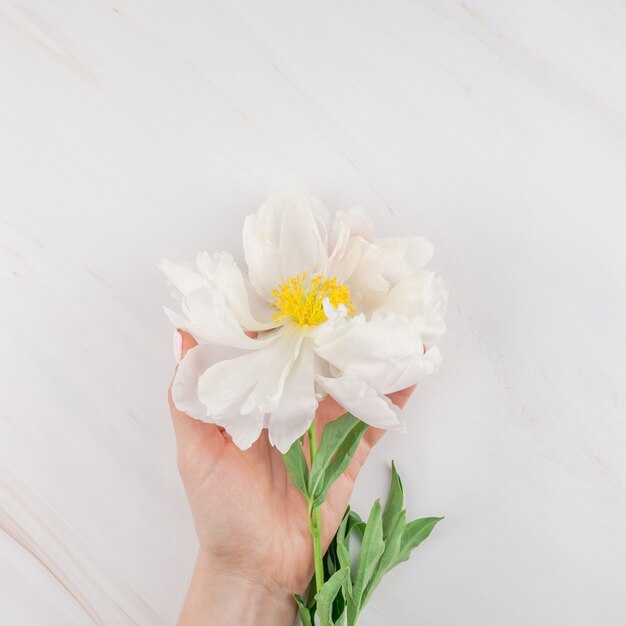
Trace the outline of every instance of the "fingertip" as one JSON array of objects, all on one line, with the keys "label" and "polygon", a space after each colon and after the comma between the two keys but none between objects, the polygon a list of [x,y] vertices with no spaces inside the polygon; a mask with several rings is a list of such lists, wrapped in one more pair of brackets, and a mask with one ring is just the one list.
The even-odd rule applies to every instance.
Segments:
[{"label": "fingertip", "polygon": [[196,341],[192,335],[187,332],[180,329],[176,329],[176,333],[180,336],[181,348],[181,360],[189,350],[197,345],[198,345]]},{"label": "fingertip", "polygon": [[174,329],[173,334],[173,348],[175,360],[177,364],[181,362],[182,356],[182,351],[183,339],[181,333],[178,329]]},{"label": "fingertip", "polygon": [[416,387],[415,383],[414,385],[399,391],[389,394],[388,397],[393,403],[395,405],[401,408],[405,406]]},{"label": "fingertip", "polygon": [[371,449],[373,447],[380,441],[387,431],[373,427],[369,427],[364,435],[363,439]]}]

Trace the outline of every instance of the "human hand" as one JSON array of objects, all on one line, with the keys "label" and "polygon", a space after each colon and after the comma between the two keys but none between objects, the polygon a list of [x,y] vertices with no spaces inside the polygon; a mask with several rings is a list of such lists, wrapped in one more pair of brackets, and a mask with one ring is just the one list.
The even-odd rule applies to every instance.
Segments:
[{"label": "human hand", "polygon": [[[249,624],[275,626],[294,623],[296,609],[292,594],[303,594],[313,574],[314,567],[311,535],[307,523],[307,502],[293,485],[284,465],[282,454],[269,443],[266,430],[249,450],[240,450],[221,427],[191,418],[174,407],[170,388],[168,396],[176,436],[178,465],[190,506],[200,546],[196,568],[180,621],[181,626],[216,624],[222,626]],[[343,516],[358,474],[370,451],[385,432],[369,427],[348,469],[332,486],[322,507],[322,548],[326,550]],[[318,438],[326,424],[346,412],[328,396],[319,405],[315,419]],[[415,387],[411,387],[388,396],[397,406],[404,406]],[[192,336],[182,331],[183,354],[197,344]]]}]

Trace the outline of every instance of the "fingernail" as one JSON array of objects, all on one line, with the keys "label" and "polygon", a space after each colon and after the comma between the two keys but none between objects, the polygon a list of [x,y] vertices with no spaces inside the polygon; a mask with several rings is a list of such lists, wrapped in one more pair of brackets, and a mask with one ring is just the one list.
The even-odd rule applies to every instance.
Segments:
[{"label": "fingernail", "polygon": [[182,347],[183,339],[181,333],[175,328],[173,336],[173,342],[174,354],[176,363],[180,363],[182,356]]}]

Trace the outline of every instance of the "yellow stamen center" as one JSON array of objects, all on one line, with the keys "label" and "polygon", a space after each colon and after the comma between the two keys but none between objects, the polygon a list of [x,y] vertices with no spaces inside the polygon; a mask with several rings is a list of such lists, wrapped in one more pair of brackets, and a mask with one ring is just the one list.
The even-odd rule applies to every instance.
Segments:
[{"label": "yellow stamen center", "polygon": [[288,317],[292,318],[300,326],[314,326],[326,321],[327,317],[323,308],[323,301],[326,296],[334,307],[343,304],[350,315],[354,315],[354,307],[350,299],[350,289],[345,285],[338,283],[336,277],[329,279],[321,275],[316,276],[309,281],[306,281],[306,273],[302,273],[288,279],[271,292],[274,299],[272,306],[275,310],[273,317],[275,321],[281,321]]}]

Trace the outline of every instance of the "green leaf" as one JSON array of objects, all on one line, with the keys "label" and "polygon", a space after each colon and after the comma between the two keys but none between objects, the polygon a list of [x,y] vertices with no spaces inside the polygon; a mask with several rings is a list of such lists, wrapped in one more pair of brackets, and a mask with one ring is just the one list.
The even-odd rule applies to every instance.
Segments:
[{"label": "green leaf", "polygon": [[387,538],[392,522],[403,508],[403,489],[401,480],[396,470],[395,464],[392,460],[392,473],[389,491],[383,514],[383,535],[385,539]]},{"label": "green leaf", "polygon": [[337,553],[341,569],[342,568],[351,567],[351,558],[350,554],[349,549],[345,544],[341,543],[337,545]]},{"label": "green leaf", "polygon": [[351,594],[346,595],[347,621],[347,626],[355,626],[356,623],[359,616],[359,608]]},{"label": "green leaf", "polygon": [[[337,623],[340,621],[345,612],[346,608],[346,603],[343,592],[344,586],[342,586],[342,592],[337,593],[332,605],[331,618]],[[349,579],[349,575],[345,578]]]},{"label": "green leaf", "polygon": [[374,504],[371,511],[365,528],[358,561],[353,591],[354,600],[358,609],[361,605],[362,595],[375,572],[378,562],[383,554],[385,547],[383,539],[382,516],[382,508],[379,499]]},{"label": "green leaf", "polygon": [[[344,610],[354,604],[352,596],[353,588],[350,574],[344,579],[342,594],[338,594],[336,601],[338,608]],[[350,573],[351,567],[352,564],[349,549],[343,544],[337,543],[337,553],[341,569],[345,569]],[[339,596],[341,596],[341,602],[338,602]],[[334,615],[335,619],[338,616]]]},{"label": "green leaf", "polygon": [[343,516],[340,524],[338,528],[335,536],[338,544],[344,542],[346,535],[346,531],[350,516],[352,512],[349,505]]},{"label": "green leaf", "polygon": [[327,491],[337,478],[342,475],[349,465],[357,450],[363,436],[369,427],[366,423],[359,421],[346,435],[340,445],[335,456],[329,464],[324,475],[324,486],[323,495],[324,499]]},{"label": "green leaf", "polygon": [[309,470],[302,449],[301,445],[297,439],[291,446],[287,453],[283,455],[284,462],[288,472],[295,486],[304,496],[308,501],[309,495],[308,487],[309,475]]},{"label": "green leaf", "polygon": [[442,517],[431,517],[414,520],[407,524],[403,532],[400,549],[396,558],[393,563],[388,569],[409,558],[411,551],[421,544],[431,533],[436,524],[444,518]]},{"label": "green leaf", "polygon": [[324,574],[325,579],[330,578],[340,567],[337,552],[337,535],[334,536],[326,552],[323,556]]},{"label": "green leaf", "polygon": [[[340,525],[327,553],[333,551],[332,560],[337,559],[335,570],[346,569],[350,570],[351,566],[351,559],[349,549],[350,533],[361,526],[365,526],[360,517],[356,512],[350,510],[349,505],[345,512]],[[351,577],[347,576],[344,582],[342,593],[338,593],[333,604],[332,616],[334,620],[340,619],[346,608],[346,599],[349,598],[352,591],[352,584]]]},{"label": "green leaf", "polygon": [[[351,565],[349,553],[339,541],[345,541],[345,534],[350,532],[353,524],[361,519],[356,513],[352,512],[348,506],[338,530],[330,544],[324,557],[324,567],[325,579],[327,580],[337,571],[346,567],[350,568]],[[345,588],[343,593],[338,593],[333,603],[332,612],[332,616],[333,620],[339,620],[345,611],[346,605],[344,594],[349,588]],[[351,591],[351,580],[348,575],[346,581]],[[346,552],[348,552],[347,560],[346,557]]]},{"label": "green leaf", "polygon": [[354,531],[362,538],[365,527],[365,524],[357,513],[353,511],[348,507],[336,534],[337,542],[340,543],[345,543],[348,548],[349,546],[349,534]]},{"label": "green leaf", "polygon": [[[354,418],[355,422],[350,430],[342,430],[342,439],[338,441],[336,435],[336,430],[328,437],[335,452],[334,456],[321,467],[311,467],[310,492],[314,499],[313,507],[318,507],[323,503],[332,484],[347,468],[355,454],[368,425]],[[332,422],[325,429],[322,436],[322,440],[313,464],[320,458],[319,451],[324,444],[324,435],[327,429],[336,422]],[[316,470],[318,475],[313,475]]]},{"label": "green leaf", "polygon": [[395,560],[401,549],[406,525],[406,510],[401,510],[392,521],[388,530],[388,535],[385,544],[385,551],[379,563],[379,569],[381,576],[388,571]]},{"label": "green leaf", "polygon": [[355,417],[347,412],[326,425],[323,431],[319,446],[316,452],[311,468],[310,484],[312,494],[316,494],[316,489],[322,484],[324,472],[348,433],[360,421]]},{"label": "green leaf", "polygon": [[302,599],[298,594],[294,594],[294,598],[298,606],[301,619],[303,626],[314,626],[313,615],[309,608],[307,608]]},{"label": "green leaf", "polygon": [[376,567],[376,570],[363,594],[361,602],[361,607],[365,606],[373,592],[380,582],[385,574],[391,569],[396,562],[400,550],[404,530],[406,526],[406,510],[401,510],[392,521],[388,529],[388,535],[385,541],[385,548],[383,554]]},{"label": "green leaf", "polygon": [[382,515],[383,539],[385,545],[383,553],[370,580],[361,597],[360,608],[364,607],[373,592],[386,572],[395,564],[400,551],[403,534],[406,524],[406,512],[403,508],[403,489],[401,480],[396,470],[395,463],[392,462],[392,472],[388,497]]},{"label": "green leaf", "polygon": [[355,511],[351,511],[350,514],[347,527],[347,531],[348,535],[354,531],[362,540],[366,525],[366,524]]},{"label": "green leaf", "polygon": [[320,626],[334,626],[334,621],[332,615],[333,600],[341,590],[346,578],[351,574],[349,568],[343,568],[334,574],[329,580],[325,582],[321,589],[315,597],[317,604],[317,613],[320,619]]}]

